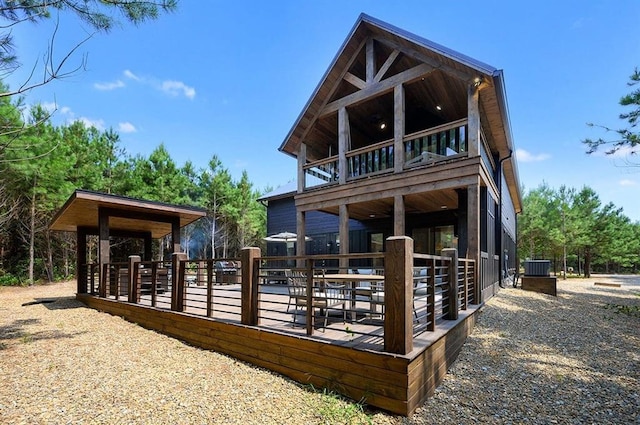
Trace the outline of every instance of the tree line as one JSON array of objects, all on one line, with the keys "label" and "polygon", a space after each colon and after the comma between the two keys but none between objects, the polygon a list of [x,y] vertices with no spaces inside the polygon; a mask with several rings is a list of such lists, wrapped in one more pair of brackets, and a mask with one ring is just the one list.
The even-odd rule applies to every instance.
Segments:
[{"label": "tree line", "polygon": [[640,264],[640,223],[632,221],[623,214],[623,210],[611,203],[603,204],[594,190],[586,186],[580,189],[562,186],[558,189],[551,188],[545,183],[524,194],[523,201],[523,211],[518,220],[518,249],[520,259],[552,259],[554,272],[569,271],[588,277],[592,271],[610,273],[637,272]]},{"label": "tree line", "polygon": [[[48,224],[76,188],[182,205],[198,206],[206,209],[207,216],[182,230],[183,249],[193,258],[229,258],[238,256],[242,247],[261,243],[266,227],[266,210],[256,199],[262,194],[254,187],[245,170],[239,180],[234,180],[215,154],[205,168],[197,168],[189,161],[179,167],[161,143],[149,156],[127,154],[121,145],[118,133],[111,129],[102,131],[78,121],[69,124],[53,125],[49,112],[39,105],[33,107],[23,115],[24,106],[20,99],[13,101],[9,95],[0,99],[0,284],[19,284],[41,280],[52,281],[73,276],[75,272],[75,235],[49,231]],[[165,240],[154,246],[154,258],[161,259]],[[7,92],[8,88],[1,85],[0,90]]]}]

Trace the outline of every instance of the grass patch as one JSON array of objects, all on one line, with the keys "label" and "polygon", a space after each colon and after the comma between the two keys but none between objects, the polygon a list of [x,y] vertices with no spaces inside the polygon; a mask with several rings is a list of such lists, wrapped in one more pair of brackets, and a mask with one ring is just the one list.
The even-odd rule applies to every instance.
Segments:
[{"label": "grass patch", "polygon": [[612,310],[617,314],[623,314],[632,317],[640,318],[640,306],[631,305],[605,304],[604,308]]},{"label": "grass patch", "polygon": [[369,424],[373,423],[371,418],[365,413],[363,402],[355,403],[332,391],[324,389],[321,394],[321,404],[318,410],[318,413],[323,423],[359,424]]}]

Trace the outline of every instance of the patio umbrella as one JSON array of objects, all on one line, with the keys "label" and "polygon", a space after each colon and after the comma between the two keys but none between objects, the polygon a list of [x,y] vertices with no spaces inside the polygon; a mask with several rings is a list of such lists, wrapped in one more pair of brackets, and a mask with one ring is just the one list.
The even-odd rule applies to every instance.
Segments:
[{"label": "patio umbrella", "polygon": [[[297,234],[290,232],[282,232],[263,238],[263,240],[270,242],[297,242]],[[309,241],[312,239],[305,235],[305,241]]]}]

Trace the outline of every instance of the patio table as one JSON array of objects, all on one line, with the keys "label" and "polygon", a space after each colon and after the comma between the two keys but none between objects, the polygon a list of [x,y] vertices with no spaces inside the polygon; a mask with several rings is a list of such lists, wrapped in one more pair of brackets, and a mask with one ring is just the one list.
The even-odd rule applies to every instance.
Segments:
[{"label": "patio table", "polygon": [[[352,321],[356,321],[356,312],[355,308],[356,304],[356,288],[360,291],[367,291],[367,289],[363,287],[358,287],[358,283],[367,282],[384,282],[384,276],[375,274],[358,274],[336,273],[330,273],[332,274],[318,275],[313,279],[317,282],[326,282],[333,283],[348,284],[351,295],[350,309],[351,313]],[[368,299],[372,302],[373,289],[368,288],[369,294]]]}]

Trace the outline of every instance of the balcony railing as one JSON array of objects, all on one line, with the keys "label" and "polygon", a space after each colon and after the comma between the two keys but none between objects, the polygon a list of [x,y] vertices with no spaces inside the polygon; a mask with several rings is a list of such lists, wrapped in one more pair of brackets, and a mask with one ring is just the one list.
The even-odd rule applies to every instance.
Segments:
[{"label": "balcony railing", "polygon": [[404,141],[404,164],[406,168],[422,165],[431,165],[438,162],[466,156],[467,148],[467,136],[468,132],[467,123],[467,119],[463,119],[440,126],[415,133],[405,136]]},{"label": "balcony railing", "polygon": [[[466,157],[468,144],[467,137],[468,132],[467,119],[463,119],[408,135],[404,137],[404,150],[403,154],[404,168],[432,165],[436,163],[462,157]],[[391,139],[346,152],[346,164],[347,168],[346,181],[392,172],[394,168],[394,140]],[[339,156],[332,156],[308,163],[303,166],[305,188],[313,188],[338,183],[340,175]]]}]

